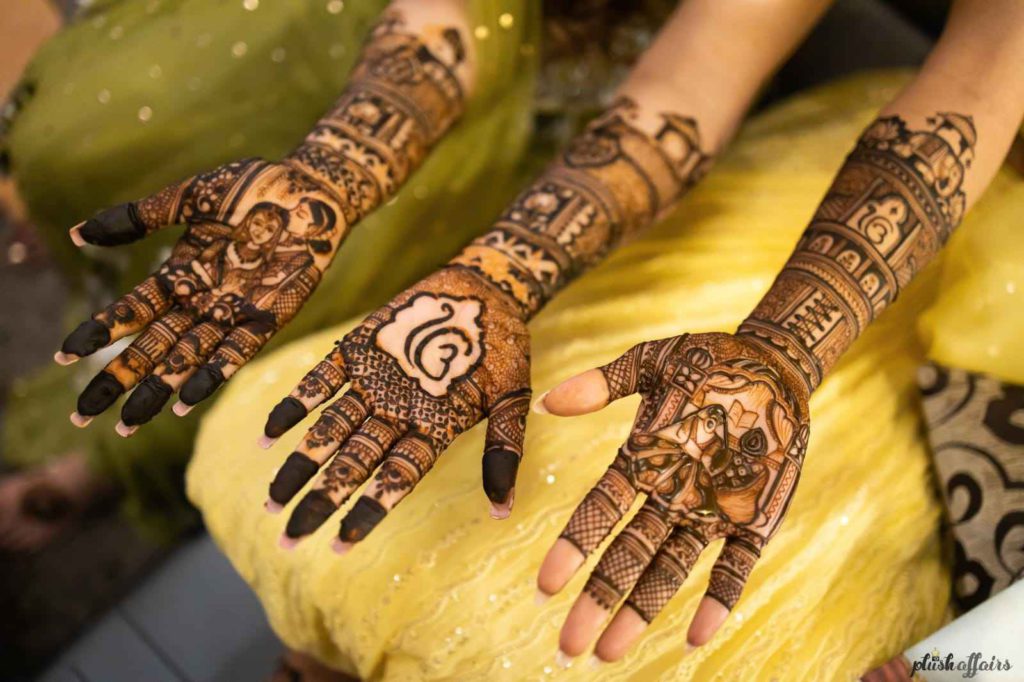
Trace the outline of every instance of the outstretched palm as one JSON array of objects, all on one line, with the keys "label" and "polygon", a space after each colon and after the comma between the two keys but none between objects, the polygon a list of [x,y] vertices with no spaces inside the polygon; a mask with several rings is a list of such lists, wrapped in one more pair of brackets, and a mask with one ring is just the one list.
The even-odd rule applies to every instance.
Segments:
[{"label": "outstretched palm", "polygon": [[265,444],[272,442],[349,382],[349,390],[327,407],[279,471],[270,487],[270,506],[287,504],[328,460],[332,460],[293,512],[285,533],[289,543],[314,531],[376,470],[373,482],[342,523],[339,539],[343,548],[362,539],[413,489],[455,437],[486,417],[488,425],[483,467],[485,490],[493,505],[492,514],[500,517],[509,514],[529,404],[529,337],[520,311],[499,291],[464,269],[446,268],[426,278],[383,306],[337,343],[335,347],[274,410],[267,421]]},{"label": "outstretched palm", "polygon": [[109,209],[71,230],[75,242],[111,246],[135,241],[169,224],[186,223],[186,230],[160,268],[133,290],[79,326],[65,341],[57,361],[68,363],[128,335],[141,332],[134,342],[104,368],[81,393],[73,420],[82,425],[138,385],[123,407],[120,430],[124,436],[153,417],[179,388],[184,406],[190,406],[209,396],[296,314],[318,283],[352,222],[337,192],[293,165],[251,159],[226,165],[167,188],[148,198]]},{"label": "outstretched palm", "polygon": [[[639,633],[638,622],[649,623],[680,588],[701,552],[713,539],[726,539],[713,570],[706,596],[728,610],[734,606],[763,547],[780,525],[799,478],[809,433],[806,387],[778,357],[755,342],[725,333],[682,336],[638,345],[617,360],[597,370],[596,380],[607,387],[607,402],[638,392],[643,400],[631,432],[611,466],[574,513],[543,568],[540,583],[553,591],[561,588],[568,576],[607,536],[641,493],[645,502],[603,554],[563,630],[563,642],[571,649],[584,647],[623,597],[625,605],[608,629],[613,641],[598,644],[608,658],[618,657]],[[555,414],[580,413],[555,407],[560,399],[556,388],[545,402]]]}]

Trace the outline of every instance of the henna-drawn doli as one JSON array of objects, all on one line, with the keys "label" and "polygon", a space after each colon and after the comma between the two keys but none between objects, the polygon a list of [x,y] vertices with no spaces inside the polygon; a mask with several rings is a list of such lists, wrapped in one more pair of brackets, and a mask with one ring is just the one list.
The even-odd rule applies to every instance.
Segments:
[{"label": "henna-drawn doli", "polygon": [[490,231],[467,246],[446,267],[395,298],[347,336],[271,413],[265,429],[266,446],[351,381],[351,389],[324,410],[296,451],[289,456],[270,486],[270,509],[284,505],[333,457],[308,494],[298,503],[286,527],[285,545],[313,531],[361,484],[373,475],[369,488],[341,523],[339,550],[364,537],[412,488],[456,436],[486,417],[488,425],[483,465],[484,487],[496,518],[507,517],[512,503],[530,396],[527,321],[559,290],[631,234],[649,224],[705,173],[710,158],[701,148],[695,120],[667,112],[642,123],[639,106],[624,97],[589,126],[533,185],[518,197]]},{"label": "henna-drawn doli", "polygon": [[162,267],[135,289],[78,327],[65,341],[56,361],[66,365],[132,333],[142,334],[98,374],[81,394],[73,421],[83,426],[127,391],[136,388],[123,407],[119,433],[128,435],[159,412],[173,393],[180,390],[179,415],[214,392],[292,319],[319,283],[339,247],[356,222],[394,194],[463,110],[467,54],[460,29],[449,26],[428,26],[418,36],[408,31],[399,12],[390,10],[375,28],[341,98],[294,152],[279,162],[249,159],[226,165],[169,187],[145,199],[108,209],[72,229],[75,243],[108,246],[130,243],[168,225],[185,223],[185,232]]}]

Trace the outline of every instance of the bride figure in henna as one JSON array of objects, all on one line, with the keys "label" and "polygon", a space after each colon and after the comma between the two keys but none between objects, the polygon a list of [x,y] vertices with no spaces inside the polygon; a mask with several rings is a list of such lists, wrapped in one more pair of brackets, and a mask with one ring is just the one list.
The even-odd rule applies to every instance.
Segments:
[{"label": "bride figure in henna", "polygon": [[173,410],[180,416],[211,395],[293,318],[318,285],[345,237],[362,217],[393,195],[462,112],[468,66],[462,31],[454,26],[427,24],[417,35],[407,31],[401,11],[389,10],[376,27],[341,99],[293,153],[277,163],[254,158],[228,164],[171,186],[147,198],[108,209],[70,230],[76,245],[112,246],[129,243],[172,224],[185,223],[186,230],[163,265],[139,286],[73,330],[54,359],[66,365],[130,334],[140,336],[98,374],[80,396],[71,421],[82,427],[133,388],[122,410],[117,432],[126,437],[157,414],[176,391],[180,396]]}]

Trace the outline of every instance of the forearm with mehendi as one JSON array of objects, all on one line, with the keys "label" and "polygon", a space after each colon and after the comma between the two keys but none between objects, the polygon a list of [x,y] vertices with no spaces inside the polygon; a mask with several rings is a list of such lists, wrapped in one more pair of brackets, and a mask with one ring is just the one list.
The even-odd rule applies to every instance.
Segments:
[{"label": "forearm with mehendi", "polygon": [[470,57],[465,29],[459,21],[438,21],[411,28],[400,3],[394,3],[375,27],[339,101],[321,119],[299,147],[287,157],[287,162],[336,190],[350,225],[390,198],[427,156],[429,150],[464,112]]},{"label": "forearm with mehendi", "polygon": [[512,298],[527,317],[532,316],[558,291],[587,268],[598,262],[622,240],[640,230],[671,206],[685,189],[701,178],[711,159],[702,149],[696,120],[672,113],[660,114],[658,128],[646,131],[637,124],[639,104],[624,97],[588,127],[530,187],[518,197],[497,222],[493,229],[467,246],[449,265],[472,270]]},{"label": "forearm with mehendi", "polygon": [[717,151],[728,141],[763,81],[787,55],[827,5],[827,0],[785,0],[770,7],[760,2],[722,3],[715,0],[688,0],[680,6],[619,89],[617,101],[585,129],[551,165],[505,212],[491,231],[474,241],[449,264],[473,271],[512,298],[525,317],[531,317],[574,278],[597,263],[625,239],[638,233],[670,209],[682,194],[703,176]]},{"label": "forearm with mehendi", "polygon": [[[1001,31],[997,9],[969,1],[956,8],[945,36],[916,80],[867,128],[847,158],[792,255],[766,295],[740,327],[739,333],[764,345],[798,370],[810,390],[814,389],[858,336],[939,252],[972,204],[982,193],[1005,156],[1024,109],[1024,93],[1019,85],[1008,83],[1009,66],[1024,59],[1024,31]],[[991,59],[975,60],[970,55],[991,49]]]}]

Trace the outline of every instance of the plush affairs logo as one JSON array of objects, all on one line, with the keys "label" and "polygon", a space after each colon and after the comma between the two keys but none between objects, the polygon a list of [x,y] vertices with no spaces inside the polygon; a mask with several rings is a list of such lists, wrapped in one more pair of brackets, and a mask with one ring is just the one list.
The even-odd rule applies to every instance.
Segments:
[{"label": "plush affairs logo", "polygon": [[1013,667],[1009,659],[1000,659],[995,656],[991,656],[986,660],[981,652],[973,652],[965,659],[956,657],[951,652],[944,656],[936,649],[911,662],[911,671],[912,677],[919,672],[956,671],[962,672],[962,678],[974,678],[980,672],[1007,672]]}]

